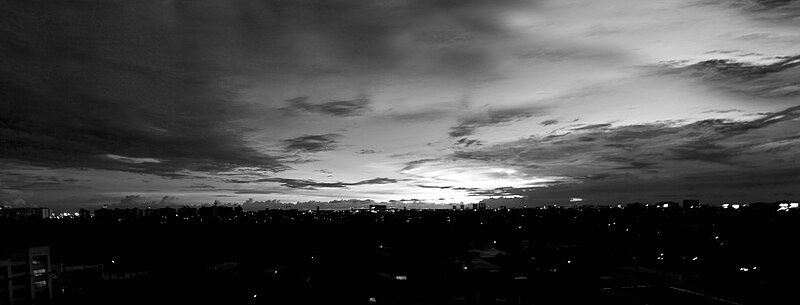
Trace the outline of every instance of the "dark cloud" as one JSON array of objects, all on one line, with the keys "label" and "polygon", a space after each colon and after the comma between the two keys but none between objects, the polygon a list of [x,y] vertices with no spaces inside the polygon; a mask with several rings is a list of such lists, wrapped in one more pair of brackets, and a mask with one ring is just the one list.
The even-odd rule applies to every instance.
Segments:
[{"label": "dark cloud", "polygon": [[483,145],[481,141],[474,139],[463,138],[456,141],[456,144],[461,145],[465,147],[469,147],[473,145],[474,145],[478,146]]},{"label": "dark cloud", "polygon": [[559,121],[555,120],[550,119],[552,120],[547,120],[540,122],[541,125],[546,126],[557,124],[558,122]]},{"label": "dark cloud", "polygon": [[[459,77],[489,70],[490,56],[482,47],[464,48],[462,37],[490,38],[507,31],[502,19],[491,17],[525,5],[530,1],[473,1],[423,0],[380,2],[339,0],[213,1],[168,1],[142,2],[78,0],[56,4],[32,1],[6,2],[0,14],[0,76],[0,158],[18,160],[51,167],[95,168],[156,174],[175,178],[186,177],[188,171],[218,172],[238,167],[255,167],[277,172],[288,168],[280,159],[251,148],[244,137],[253,126],[241,126],[246,119],[264,115],[253,109],[280,109],[280,105],[255,106],[241,101],[238,91],[266,79],[311,79],[333,74],[345,77],[388,73],[401,67],[415,49],[436,60],[412,66],[420,72]],[[336,116],[360,115],[369,110],[369,99],[329,100],[302,98],[290,101],[290,109]],[[407,44],[398,44],[398,37],[433,37],[441,37],[434,41],[416,40]],[[126,162],[105,157],[110,154],[133,160],[147,158],[162,162]]]},{"label": "dark cloud", "polygon": [[412,170],[426,163],[434,162],[439,160],[440,159],[430,158],[425,158],[427,159],[422,159],[406,162],[402,170],[400,171],[405,171]]},{"label": "dark cloud", "polygon": [[362,149],[356,153],[361,154],[374,154],[379,153],[379,151],[371,149]]},{"label": "dark cloud", "polygon": [[20,173],[8,171],[0,171],[0,190],[30,191],[34,192],[51,191],[78,190],[87,187],[77,184],[78,180],[70,178],[48,175],[38,175],[30,173]]},{"label": "dark cloud", "polygon": [[225,181],[231,183],[256,183],[273,182],[278,183],[285,187],[297,189],[307,189],[330,188],[345,188],[349,186],[384,184],[390,184],[399,182],[401,180],[386,178],[374,178],[372,179],[349,183],[345,182],[320,182],[312,180],[304,179],[276,178],[264,178],[252,180],[233,179]]},{"label": "dark cloud", "polygon": [[451,127],[449,134],[451,137],[458,138],[472,135],[478,128],[501,125],[507,123],[524,119],[544,114],[543,109],[537,108],[521,108],[517,109],[490,110],[477,114],[466,117],[460,119],[458,125]]},{"label": "dark cloud", "polygon": [[404,122],[414,122],[431,121],[442,118],[450,116],[456,109],[428,109],[423,111],[402,113],[390,113],[389,117],[394,120]]},{"label": "dark cloud", "polygon": [[366,97],[350,100],[331,101],[319,103],[312,103],[308,102],[308,97],[298,97],[288,101],[289,105],[285,109],[291,111],[295,111],[321,114],[326,115],[343,117],[352,116],[364,115],[369,109],[370,100]]},{"label": "dark cloud", "polygon": [[712,110],[702,112],[704,113],[716,113],[721,114],[737,112],[744,112],[743,110],[739,109],[728,109],[724,110]]},{"label": "dark cloud", "polygon": [[335,150],[337,143],[337,139],[342,136],[338,134],[324,134],[320,135],[307,135],[295,138],[283,140],[284,145],[284,149],[288,152],[313,153],[317,152]]},{"label": "dark cloud", "polygon": [[193,184],[187,187],[188,189],[203,190],[215,190],[217,187],[214,186],[209,184],[201,183],[197,183],[199,184]]},{"label": "dark cloud", "polygon": [[669,200],[676,201],[689,198],[696,198],[708,203],[760,201],[773,201],[791,199],[791,195],[787,195],[800,180],[800,168],[795,167],[784,169],[752,169],[732,174],[728,172],[717,172],[694,176],[667,177],[660,179],[641,179],[634,176],[603,179],[581,183],[562,183],[540,188],[510,189],[505,193],[527,197],[525,201],[528,205],[541,204],[568,203],[571,197],[584,198],[584,204],[624,204],[632,202],[656,202]]},{"label": "dark cloud", "polygon": [[728,60],[709,60],[683,67],[666,69],[666,73],[679,73],[694,78],[700,79],[717,88],[736,93],[755,97],[778,98],[790,98],[800,95],[800,56],[787,57],[773,64],[756,65]]},{"label": "dark cloud", "polygon": [[453,187],[451,186],[436,186],[426,185],[418,184],[414,186],[416,186],[421,188],[438,189],[449,189]]},{"label": "dark cloud", "polygon": [[[0,158],[20,160],[51,167],[97,168],[177,176],[184,170],[215,171],[241,166],[259,167],[275,171],[287,168],[275,158],[248,147],[242,137],[245,132],[233,122],[247,112],[244,105],[235,102],[237,96],[223,81],[225,63],[209,60],[203,32],[206,28],[197,28],[193,20],[199,12],[163,7],[163,3],[91,2],[85,1],[56,4],[33,2],[8,3],[1,14],[0,54],[4,59],[0,64],[0,147]],[[134,163],[106,158],[109,154],[130,158],[153,158],[163,162]],[[183,12],[170,24],[163,14],[173,9]]]},{"label": "dark cloud", "polygon": [[[779,183],[783,178],[777,175],[770,179],[767,173],[771,171],[779,172],[785,167],[797,166],[797,150],[800,146],[800,105],[747,121],[705,120],[682,125],[662,123],[607,127],[600,131],[593,129],[578,130],[554,139],[547,137],[536,137],[464,151],[456,151],[452,157],[458,160],[487,162],[502,167],[516,168],[523,175],[557,177],[549,188],[557,186],[568,189],[596,190],[593,184],[624,180],[627,188],[636,189],[638,184],[647,182],[652,191],[657,191],[657,181],[671,181],[687,175],[719,172],[713,175],[718,180],[713,183],[715,188],[722,189],[727,181],[721,170],[738,176],[758,169],[761,178]],[[533,188],[529,190],[543,193],[562,189],[557,187],[547,190]],[[734,179],[730,181],[731,188],[741,181]],[[621,184],[614,188],[619,191],[623,188],[621,182],[613,182]]]}]

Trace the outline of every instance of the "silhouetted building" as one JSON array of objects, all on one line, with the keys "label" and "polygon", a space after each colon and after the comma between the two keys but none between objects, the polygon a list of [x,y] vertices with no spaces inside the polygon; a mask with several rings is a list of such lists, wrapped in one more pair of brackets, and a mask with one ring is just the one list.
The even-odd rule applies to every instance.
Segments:
[{"label": "silhouetted building", "polygon": [[49,208],[2,208],[0,211],[0,218],[17,221],[23,221],[28,220],[32,221],[49,219],[51,215]]},{"label": "silhouetted building", "polygon": [[208,220],[225,220],[233,218],[234,215],[241,214],[243,210],[241,206],[237,206],[235,210],[234,207],[214,204],[216,205],[210,206],[204,206],[198,209],[198,215],[201,219]]},{"label": "silhouetted building", "polygon": [[85,221],[86,221],[90,220],[92,216],[91,211],[90,211],[86,209],[80,209],[79,212],[79,219]]},{"label": "silhouetted building", "polygon": [[387,209],[387,205],[382,205],[376,204],[374,205],[369,205],[370,210],[385,210]]},{"label": "silhouetted building", "polygon": [[53,280],[53,275],[50,260],[50,249],[46,246],[40,247],[30,247],[17,250],[13,250],[0,256],[0,304],[36,304],[48,302],[52,300],[53,292],[52,284]]},{"label": "silhouetted building", "polygon": [[186,206],[179,208],[176,212],[178,217],[183,220],[188,220],[193,219],[197,217],[198,213],[197,209],[192,207]]},{"label": "silhouetted building", "polygon": [[477,210],[478,208],[478,204],[476,203],[477,204],[472,204],[472,208],[473,210]]},{"label": "silhouetted building", "polygon": [[478,209],[483,210],[485,210],[487,208],[486,203],[481,202],[479,203],[478,204]]},{"label": "silhouetted building", "polygon": [[683,208],[694,208],[699,206],[699,200],[690,200],[686,199],[688,200],[683,200]]},{"label": "silhouetted building", "polygon": [[105,223],[124,222],[128,222],[133,221],[143,216],[144,212],[137,208],[132,208],[122,209],[116,208],[112,210],[105,207],[101,209],[95,210],[94,215],[96,221]]},{"label": "silhouetted building", "polygon": [[632,203],[626,204],[626,209],[628,209],[630,211],[637,211],[644,208],[645,206],[645,205],[639,202],[634,202],[636,203]]}]

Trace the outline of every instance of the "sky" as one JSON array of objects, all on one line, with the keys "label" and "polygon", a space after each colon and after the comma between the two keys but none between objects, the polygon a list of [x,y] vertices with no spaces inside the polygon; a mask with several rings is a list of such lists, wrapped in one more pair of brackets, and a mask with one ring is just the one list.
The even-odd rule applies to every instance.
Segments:
[{"label": "sky", "polygon": [[655,1],[590,0],[384,0],[70,1],[49,2],[8,0],[0,10],[0,202],[10,206],[35,205],[61,209],[130,203],[165,203],[184,204],[278,200],[285,202],[357,199],[418,201],[432,204],[471,203],[493,197],[523,197],[528,204],[568,203],[572,197],[591,204],[697,199],[707,203],[790,200],[800,197],[800,149],[800,0],[689,0]]}]

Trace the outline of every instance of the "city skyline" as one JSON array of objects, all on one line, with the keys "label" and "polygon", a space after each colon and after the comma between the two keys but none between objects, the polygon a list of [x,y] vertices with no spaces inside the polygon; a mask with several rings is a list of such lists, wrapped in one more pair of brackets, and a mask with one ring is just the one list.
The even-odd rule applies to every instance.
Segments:
[{"label": "city skyline", "polygon": [[475,203],[490,197],[527,197],[531,204],[568,203],[576,197],[592,204],[698,199],[708,203],[798,200],[800,124],[800,3],[796,1],[721,0],[685,0],[664,2],[596,1],[414,1],[163,1],[142,3],[79,1],[55,5],[22,1],[10,3],[0,13],[0,56],[0,202],[13,206],[38,205],[64,211],[131,200],[143,203],[166,200],[173,204],[278,200],[285,202],[371,199],[380,202],[415,199],[430,204]]}]

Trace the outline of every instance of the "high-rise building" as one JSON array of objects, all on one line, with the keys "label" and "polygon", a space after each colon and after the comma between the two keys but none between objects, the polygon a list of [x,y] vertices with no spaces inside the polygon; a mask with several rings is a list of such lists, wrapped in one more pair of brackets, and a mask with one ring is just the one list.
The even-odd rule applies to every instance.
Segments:
[{"label": "high-rise building", "polygon": [[0,255],[0,304],[31,304],[46,303],[52,301],[53,291],[52,285],[54,276],[50,261],[50,249],[46,246],[39,247],[29,247],[13,251]]},{"label": "high-rise building", "polygon": [[87,221],[91,219],[92,215],[91,211],[82,208],[82,209],[79,210],[79,218],[84,221]]}]

